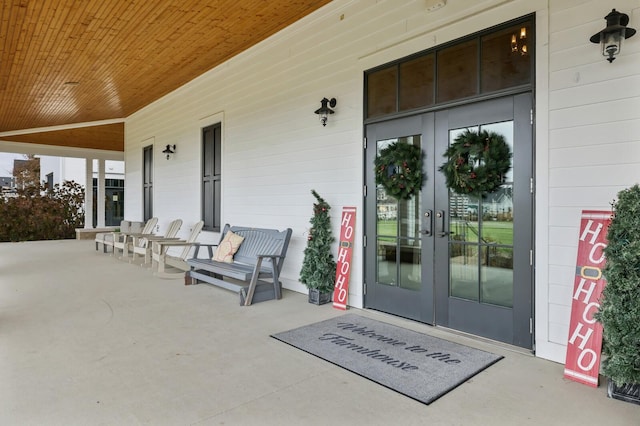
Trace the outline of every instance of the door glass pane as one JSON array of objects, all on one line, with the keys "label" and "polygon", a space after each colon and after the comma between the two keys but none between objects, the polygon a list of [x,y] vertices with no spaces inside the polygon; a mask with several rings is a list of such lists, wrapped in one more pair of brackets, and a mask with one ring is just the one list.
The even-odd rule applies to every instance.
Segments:
[{"label": "door glass pane", "polygon": [[478,266],[478,255],[477,257],[478,248],[476,244],[469,244],[465,242],[451,242],[449,246],[450,266],[450,296],[476,301],[479,301]]},{"label": "door glass pane", "polygon": [[[377,283],[419,291],[421,283],[421,244],[420,193],[408,200],[398,200],[388,195],[382,185],[377,185],[376,194],[377,263]],[[420,146],[421,140],[420,135],[411,136],[377,141],[377,156],[380,151],[393,143],[407,143]]]},{"label": "door glass pane", "polygon": [[393,286],[397,286],[397,271],[396,264],[397,266],[396,239],[391,237],[378,237],[377,244],[377,283]]},{"label": "door glass pane", "polygon": [[408,200],[402,200],[398,201],[398,237],[400,255],[399,262],[400,268],[399,283],[400,287],[407,288],[414,290],[419,290],[421,281],[421,241],[420,237],[422,224],[420,212],[420,193]]},{"label": "door glass pane", "polygon": [[[514,216],[513,193],[513,170],[511,169],[505,176],[505,180],[502,186],[496,191],[487,195],[483,201],[482,232],[482,240],[484,255],[482,266],[481,298],[483,303],[488,303],[508,307],[513,307],[513,224]],[[481,130],[498,133],[504,137],[512,152],[514,152],[513,133],[513,121],[508,121],[483,125]]]},{"label": "door glass pane", "polygon": [[397,86],[397,66],[395,65],[369,74],[367,78],[367,116],[369,118],[396,112]]},{"label": "door glass pane", "polygon": [[[450,296],[508,307],[513,305],[513,170],[506,174],[504,184],[497,190],[482,197],[455,194],[453,190],[449,192]],[[467,128],[471,131],[485,130],[502,134],[513,152],[513,121],[509,121]],[[453,142],[457,136],[466,129],[453,129],[449,133],[449,143]]]},{"label": "door glass pane", "polygon": [[508,307],[513,307],[513,247],[503,247],[495,245],[483,247],[482,263],[481,268],[481,276],[482,280],[480,284],[481,292],[481,302]]}]

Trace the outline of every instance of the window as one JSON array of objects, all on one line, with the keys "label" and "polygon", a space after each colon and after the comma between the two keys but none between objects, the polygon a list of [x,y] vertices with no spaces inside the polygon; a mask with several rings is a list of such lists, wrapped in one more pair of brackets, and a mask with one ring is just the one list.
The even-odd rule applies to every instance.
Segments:
[{"label": "window", "polygon": [[367,79],[368,97],[368,109],[369,117],[378,116],[396,112],[397,84],[397,66],[386,68],[370,74]]},{"label": "window", "polygon": [[221,122],[202,129],[202,219],[204,223],[203,229],[213,231],[220,231],[221,213]]},{"label": "window", "polygon": [[53,178],[53,172],[46,174],[46,185],[49,190],[53,190],[54,185]]},{"label": "window", "polygon": [[405,111],[419,107],[433,105],[434,103],[434,95],[435,73],[434,68],[435,56],[433,53],[407,62],[401,63],[399,67],[400,75],[399,83],[400,87],[399,92],[399,111]]},{"label": "window", "polygon": [[437,52],[437,74],[439,78],[437,80],[437,102],[445,102],[469,97],[477,94],[478,68],[477,59],[478,43],[475,39],[463,43],[459,43],[441,50]]},{"label": "window", "polygon": [[533,83],[533,17],[529,16],[512,21],[497,28],[492,28],[373,69],[365,72],[365,114],[367,119],[376,118],[418,109],[427,110],[452,101],[458,101],[502,91],[527,89]]},{"label": "window", "polygon": [[144,220],[146,221],[153,217],[153,146],[151,145],[143,148],[143,206]]},{"label": "window", "polygon": [[[105,226],[117,226],[124,218],[124,179],[113,179],[105,179]],[[97,223],[97,210],[98,188],[98,182],[97,178],[93,178],[93,224]]]},{"label": "window", "polygon": [[[481,89],[483,93],[491,92],[527,84],[531,81],[531,57],[527,44],[531,44],[532,27],[530,21],[484,36],[481,40],[482,44],[481,57],[482,82]],[[509,50],[502,47],[508,44],[512,47]]]}]

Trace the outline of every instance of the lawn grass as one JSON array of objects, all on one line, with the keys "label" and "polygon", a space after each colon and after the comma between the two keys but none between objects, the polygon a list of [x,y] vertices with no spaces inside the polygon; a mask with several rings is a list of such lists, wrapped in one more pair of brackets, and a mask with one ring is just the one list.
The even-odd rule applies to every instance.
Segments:
[{"label": "lawn grass", "polygon": [[[494,242],[501,245],[513,245],[513,222],[503,221],[490,221],[483,221],[482,234],[484,241],[489,242]],[[467,225],[463,222],[460,222],[456,232],[455,223],[452,227],[452,231],[461,234],[463,240],[467,242],[478,242],[477,232],[478,226],[477,222],[472,222]],[[377,224],[378,237],[396,237],[397,233],[397,222],[393,220],[380,220]]]}]

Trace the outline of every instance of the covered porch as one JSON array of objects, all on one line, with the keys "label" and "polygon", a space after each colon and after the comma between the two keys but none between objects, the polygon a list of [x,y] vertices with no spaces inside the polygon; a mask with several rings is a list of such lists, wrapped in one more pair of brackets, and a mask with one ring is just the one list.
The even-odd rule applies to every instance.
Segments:
[{"label": "covered porch", "polygon": [[66,240],[0,244],[0,397],[4,408],[0,412],[0,424],[157,424],[232,424],[289,425],[312,424],[430,424],[434,425],[593,424],[637,425],[639,407],[607,398],[605,386],[594,389],[562,378],[563,366],[508,347],[367,310],[349,309],[361,315],[504,355],[504,359],[428,406],[422,404],[315,357],[268,337],[272,334],[342,314],[328,305],[318,307],[307,303],[305,295],[285,290],[283,299],[240,308],[236,294],[204,285],[184,287],[182,279],[164,280],[153,277],[149,271],[95,251],[93,241]]}]

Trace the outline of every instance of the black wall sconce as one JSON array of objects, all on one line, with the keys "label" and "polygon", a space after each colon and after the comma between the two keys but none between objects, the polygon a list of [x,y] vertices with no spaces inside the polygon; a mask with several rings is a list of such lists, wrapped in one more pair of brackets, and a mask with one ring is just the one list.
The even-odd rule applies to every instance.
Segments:
[{"label": "black wall sconce", "polygon": [[336,106],[337,102],[335,98],[328,99],[324,97],[321,101],[321,107],[314,112],[319,115],[320,120],[323,126],[326,126],[327,119],[329,114],[334,114],[334,110],[330,109]]},{"label": "black wall sconce", "polygon": [[167,144],[165,149],[161,152],[164,154],[166,154],[166,159],[169,160],[172,154],[174,154],[176,149],[176,145],[175,144],[171,145]]},{"label": "black wall sconce", "polygon": [[623,40],[631,37],[636,33],[635,29],[627,27],[630,17],[626,14],[618,12],[613,9],[605,18],[607,25],[604,29],[590,37],[590,41],[597,44],[601,44],[602,51],[602,55],[606,57],[610,64],[620,52]]}]

